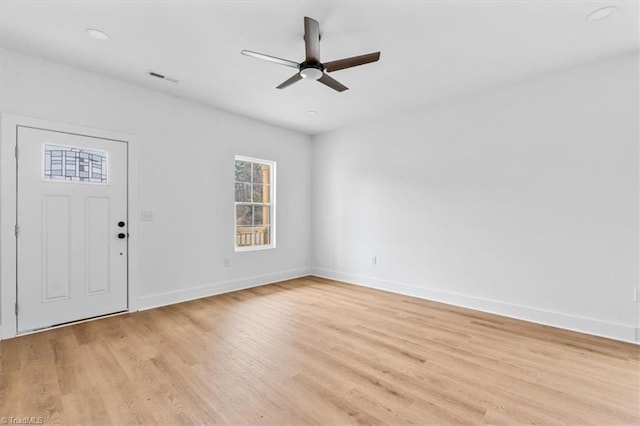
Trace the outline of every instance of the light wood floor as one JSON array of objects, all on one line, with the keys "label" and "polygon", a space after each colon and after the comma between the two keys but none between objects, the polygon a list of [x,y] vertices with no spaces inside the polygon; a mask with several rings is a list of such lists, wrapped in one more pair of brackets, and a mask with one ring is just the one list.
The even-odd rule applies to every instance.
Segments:
[{"label": "light wood floor", "polygon": [[79,424],[139,423],[190,424],[404,424],[592,424],[597,425],[640,424],[640,347],[412,298],[314,278],[305,278],[137,313],[93,321],[0,342],[0,417],[43,417],[46,423]]}]

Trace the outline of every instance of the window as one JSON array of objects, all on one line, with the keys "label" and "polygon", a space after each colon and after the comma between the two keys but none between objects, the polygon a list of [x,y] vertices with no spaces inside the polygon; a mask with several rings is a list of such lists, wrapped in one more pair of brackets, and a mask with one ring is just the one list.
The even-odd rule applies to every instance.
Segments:
[{"label": "window", "polygon": [[235,247],[236,251],[240,251],[271,248],[275,247],[275,172],[276,164],[272,161],[236,156],[235,161]]},{"label": "window", "polygon": [[90,150],[81,148],[77,148],[45,144],[44,147],[44,162],[43,179],[66,182],[75,182],[107,184],[107,153],[103,151]]}]

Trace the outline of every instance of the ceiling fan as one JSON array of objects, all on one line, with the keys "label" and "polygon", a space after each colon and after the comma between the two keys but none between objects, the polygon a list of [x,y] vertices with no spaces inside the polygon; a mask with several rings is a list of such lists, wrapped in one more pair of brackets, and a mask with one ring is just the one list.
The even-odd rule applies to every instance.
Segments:
[{"label": "ceiling fan", "polygon": [[320,38],[319,23],[315,20],[306,16],[304,19],[304,37],[305,43],[306,59],[301,63],[275,57],[247,50],[242,50],[241,54],[298,69],[297,73],[279,85],[277,89],[283,89],[302,79],[311,79],[316,80],[339,92],[347,90],[348,88],[328,75],[327,73],[378,61],[380,57],[380,52],[378,52],[322,63],[320,60]]}]

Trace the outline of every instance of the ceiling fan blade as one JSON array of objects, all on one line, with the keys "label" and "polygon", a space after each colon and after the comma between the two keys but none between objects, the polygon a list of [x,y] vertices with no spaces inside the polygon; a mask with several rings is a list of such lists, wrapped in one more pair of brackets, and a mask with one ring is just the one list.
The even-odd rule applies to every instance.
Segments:
[{"label": "ceiling fan blade", "polygon": [[373,53],[357,56],[338,60],[334,61],[328,62],[324,64],[326,72],[331,72],[339,70],[353,67],[369,63],[378,61],[380,57],[380,52]]},{"label": "ceiling fan blade", "polygon": [[306,58],[306,62],[320,62],[320,40],[319,23],[315,20],[306,16],[304,19],[304,26],[305,34],[304,38],[305,42]]},{"label": "ceiling fan blade", "polygon": [[344,91],[349,89],[336,80],[331,77],[327,74],[323,74],[321,78],[316,81],[318,81],[339,92],[343,92]]},{"label": "ceiling fan blade", "polygon": [[299,73],[297,73],[290,78],[285,81],[278,86],[277,85],[277,89],[283,89],[293,84],[302,79],[302,78]]},{"label": "ceiling fan blade", "polygon": [[247,50],[243,50],[240,52],[244,55],[271,62],[274,63],[287,66],[294,68],[299,68],[299,64],[295,62],[284,59],[279,58]]}]

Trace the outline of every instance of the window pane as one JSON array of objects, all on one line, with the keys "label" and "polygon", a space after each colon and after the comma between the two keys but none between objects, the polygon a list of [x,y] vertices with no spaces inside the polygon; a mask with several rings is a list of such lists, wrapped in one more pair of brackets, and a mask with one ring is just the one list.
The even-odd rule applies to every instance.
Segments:
[{"label": "window pane", "polygon": [[253,184],[269,184],[270,172],[269,170],[270,166],[265,164],[253,163]]},{"label": "window pane", "polygon": [[236,244],[238,247],[242,247],[262,245],[268,245],[271,243],[270,238],[270,227],[248,227],[238,226],[236,229]]},{"label": "window pane", "polygon": [[251,182],[251,169],[252,163],[245,161],[235,160],[235,182]]},{"label": "window pane", "polygon": [[239,205],[236,208],[236,225],[246,225],[251,226],[253,223],[253,206]]},{"label": "window pane", "polygon": [[254,226],[262,226],[270,224],[270,206],[254,206]]},{"label": "window pane", "polygon": [[235,202],[251,202],[251,194],[250,189],[251,187],[249,183],[235,182]]},{"label": "window pane", "polygon": [[263,223],[263,211],[262,207],[253,205],[253,225],[255,226],[264,224]]},{"label": "window pane", "polygon": [[86,149],[45,144],[44,149],[44,167],[43,176],[45,180],[53,180],[65,182],[79,182],[103,184],[107,184],[107,152],[91,150]]},{"label": "window pane", "polygon": [[249,227],[237,226],[236,229],[236,246],[240,247],[253,246],[253,236],[252,227],[248,226]]},{"label": "window pane", "polygon": [[269,185],[257,184],[253,184],[253,202],[258,203],[270,203],[270,198]]},{"label": "window pane", "polygon": [[255,244],[258,245],[266,245],[270,244],[270,235],[269,228],[270,227],[267,226],[263,227],[255,227],[253,228],[254,232],[254,236]]}]

